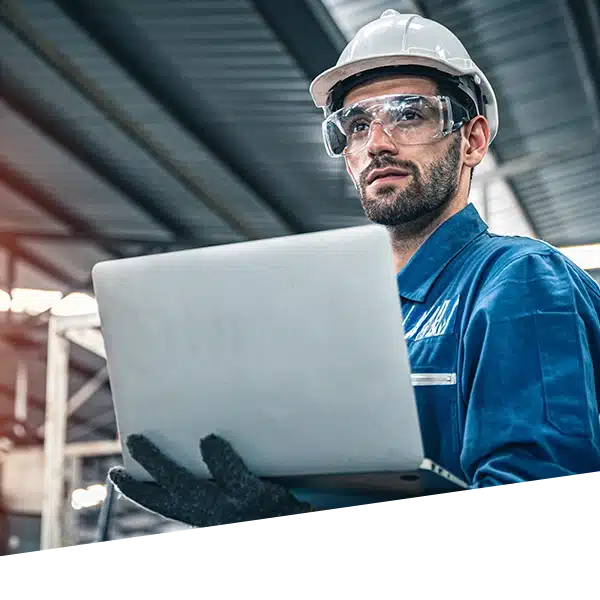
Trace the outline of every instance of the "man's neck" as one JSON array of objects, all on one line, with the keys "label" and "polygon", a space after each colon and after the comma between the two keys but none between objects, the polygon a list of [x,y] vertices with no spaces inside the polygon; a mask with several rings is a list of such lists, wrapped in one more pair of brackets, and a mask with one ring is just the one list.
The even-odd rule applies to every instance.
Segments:
[{"label": "man's neck", "polygon": [[460,211],[466,206],[467,201],[460,201],[454,200],[444,208],[442,212],[432,218],[430,214],[420,219],[399,226],[388,227],[392,247],[395,270],[396,274],[400,272],[422,245],[435,231],[441,224]]}]

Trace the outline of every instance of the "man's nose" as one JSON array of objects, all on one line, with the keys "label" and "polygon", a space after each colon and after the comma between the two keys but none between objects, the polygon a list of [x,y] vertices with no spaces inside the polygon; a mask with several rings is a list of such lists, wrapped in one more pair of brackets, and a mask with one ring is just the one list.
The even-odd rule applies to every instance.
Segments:
[{"label": "man's nose", "polygon": [[367,146],[368,151],[371,156],[375,156],[383,153],[396,154],[398,153],[398,149],[392,137],[386,130],[382,122],[380,121],[374,121],[371,125]]}]

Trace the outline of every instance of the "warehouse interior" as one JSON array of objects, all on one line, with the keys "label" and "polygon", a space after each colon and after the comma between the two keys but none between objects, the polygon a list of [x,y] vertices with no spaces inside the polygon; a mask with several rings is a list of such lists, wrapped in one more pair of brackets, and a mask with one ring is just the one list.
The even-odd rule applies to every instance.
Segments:
[{"label": "warehouse interior", "polygon": [[[2,513],[0,555],[40,550],[43,460],[49,371],[55,367],[48,357],[50,316],[88,315],[96,311],[91,282],[91,268],[100,261],[362,225],[367,222],[342,162],[328,159],[321,138],[322,113],[308,95],[310,80],[335,63],[348,40],[364,25],[389,8],[433,18],[455,33],[493,84],[499,100],[500,130],[483,165],[475,171],[470,197],[492,232],[538,238],[562,250],[600,282],[600,153],[600,2],[594,0],[201,0],[0,0],[0,432]],[[109,380],[94,326],[89,336],[70,343],[67,378],[70,402],[65,444],[76,448],[65,463],[64,545],[94,543],[107,469],[120,461]],[[182,528],[117,498],[109,539],[155,534]]]}]

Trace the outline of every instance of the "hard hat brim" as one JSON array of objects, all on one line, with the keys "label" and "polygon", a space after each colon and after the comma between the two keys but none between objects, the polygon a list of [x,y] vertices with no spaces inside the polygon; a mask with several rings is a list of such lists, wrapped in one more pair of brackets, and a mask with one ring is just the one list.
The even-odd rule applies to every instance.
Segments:
[{"label": "hard hat brim", "polygon": [[310,94],[316,106],[325,109],[329,104],[331,90],[339,83],[357,74],[382,67],[397,66],[420,66],[432,68],[454,76],[475,75],[479,76],[484,92],[488,99],[488,112],[486,116],[491,125],[492,139],[496,136],[498,125],[498,119],[496,98],[493,89],[485,76],[473,62],[471,68],[459,68],[442,59],[437,59],[430,56],[389,54],[357,60],[350,63],[332,67],[315,78],[310,85]]},{"label": "hard hat brim", "polygon": [[356,74],[381,67],[410,65],[430,67],[455,76],[465,75],[474,72],[474,70],[465,70],[454,68],[446,62],[426,56],[413,55],[409,56],[392,54],[362,59],[348,64],[333,67],[324,72],[314,79],[310,86],[310,93],[316,106],[322,108],[327,106],[330,93],[335,85]]}]

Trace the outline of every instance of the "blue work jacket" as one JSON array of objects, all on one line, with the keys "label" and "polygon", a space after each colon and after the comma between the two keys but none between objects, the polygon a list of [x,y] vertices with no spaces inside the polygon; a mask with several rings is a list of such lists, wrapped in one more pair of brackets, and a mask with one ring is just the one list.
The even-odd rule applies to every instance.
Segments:
[{"label": "blue work jacket", "polygon": [[436,229],[397,275],[397,280],[426,456],[468,483],[473,488],[600,471],[600,428],[598,402],[600,387],[600,288],[590,276],[550,245],[530,238],[492,235],[471,203]]}]

